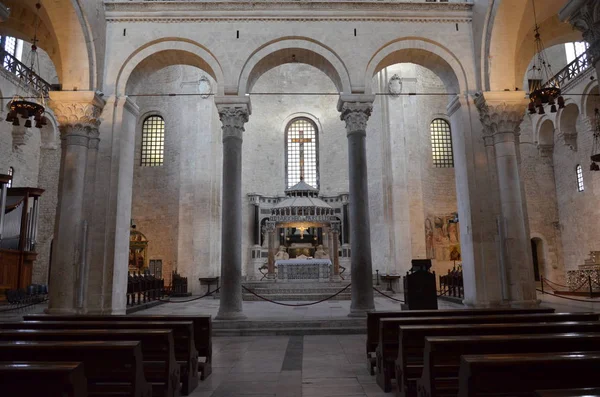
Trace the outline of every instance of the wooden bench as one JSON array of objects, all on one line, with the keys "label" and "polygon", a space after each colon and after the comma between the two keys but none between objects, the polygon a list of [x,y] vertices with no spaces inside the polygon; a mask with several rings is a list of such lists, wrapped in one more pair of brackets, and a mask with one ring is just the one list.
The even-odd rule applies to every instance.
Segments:
[{"label": "wooden bench", "polygon": [[83,364],[79,362],[0,362],[0,390],[4,396],[33,397],[38,397],[41,395],[48,397],[87,397],[87,380],[85,376]]},{"label": "wooden bench", "polygon": [[371,375],[375,375],[374,371],[376,363],[374,356],[379,342],[379,320],[383,318],[431,317],[450,317],[465,316],[488,315],[517,314],[554,313],[555,309],[550,308],[514,309],[512,308],[498,308],[494,309],[472,309],[450,310],[424,310],[402,311],[371,311],[367,312],[367,333],[366,350],[369,370]]},{"label": "wooden bench", "polygon": [[582,351],[600,351],[600,333],[579,334],[575,333],[559,334],[505,335],[433,337],[425,337],[425,345],[423,373],[417,384],[417,394],[421,397],[446,397],[458,395],[459,381],[460,356],[465,355],[563,352]]},{"label": "wooden bench", "polygon": [[400,329],[398,357],[395,364],[395,375],[398,387],[398,394],[404,396],[414,396],[416,392],[416,382],[422,376],[425,342],[425,337],[446,336],[500,335],[543,334],[551,334],[571,332],[582,333],[600,333],[600,322],[593,321],[590,322],[529,323],[503,324],[446,325],[442,326],[402,326]]},{"label": "wooden bench", "polygon": [[200,380],[205,380],[212,372],[212,321],[211,316],[193,315],[185,316],[187,315],[84,315],[73,316],[61,315],[39,315],[28,315],[24,316],[24,321],[129,321],[190,321],[193,323],[195,347],[198,353],[199,359],[204,357],[204,361],[199,360],[198,367],[200,374]]},{"label": "wooden bench", "polygon": [[594,321],[598,320],[599,315],[594,313],[549,313],[547,314],[532,314],[498,315],[443,317],[403,318],[388,318],[380,319],[380,333],[379,338],[380,342],[376,351],[376,362],[377,368],[376,379],[381,388],[386,392],[391,391],[391,379],[395,378],[394,371],[394,362],[398,356],[399,336],[399,327],[403,325],[441,325],[464,324],[475,324],[494,323],[501,324],[508,323],[541,322],[582,321]]},{"label": "wooden bench", "polygon": [[106,330],[129,329],[147,329],[172,330],[174,339],[175,357],[180,367],[180,377],[182,384],[181,390],[182,394],[187,395],[193,391],[198,385],[198,354],[195,348],[193,336],[193,323],[189,321],[183,322],[179,322],[171,321],[167,322],[153,321],[28,321],[24,322],[0,322],[0,329],[97,329]]},{"label": "wooden bench", "polygon": [[[26,361],[53,361],[82,362],[87,380],[87,389],[89,397],[102,396],[109,396],[150,397],[152,393],[151,385],[146,382],[143,371],[141,343],[132,341],[110,342],[99,341],[93,342],[0,342],[0,361],[9,361],[13,362]],[[37,386],[43,390],[43,384]]]},{"label": "wooden bench", "polygon": [[584,396],[589,397],[596,397],[600,396],[600,388],[580,388],[578,389],[566,389],[544,390],[540,390],[536,391],[536,397],[580,397]]},{"label": "wooden bench", "polygon": [[459,373],[459,397],[506,396],[535,396],[535,390],[546,388],[567,388],[600,387],[600,377],[595,375],[600,367],[600,353],[568,353],[564,354],[550,353],[534,353],[536,354],[492,355],[462,355]]},{"label": "wooden bench", "polygon": [[151,384],[154,397],[178,397],[180,392],[180,368],[175,358],[173,334],[171,330],[141,330],[129,329],[107,330],[42,330],[21,329],[17,330],[0,330],[0,341],[53,341],[57,342],[80,341],[140,341],[142,350],[144,374],[147,381]]}]

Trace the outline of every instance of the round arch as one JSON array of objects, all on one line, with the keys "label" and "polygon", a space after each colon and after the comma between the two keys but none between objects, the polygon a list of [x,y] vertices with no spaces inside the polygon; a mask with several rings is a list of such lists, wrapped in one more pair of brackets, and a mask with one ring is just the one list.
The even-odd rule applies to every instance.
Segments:
[{"label": "round arch", "polygon": [[555,127],[553,121],[550,119],[544,119],[541,123],[538,129],[537,128],[537,133],[535,139],[539,146],[554,146],[554,135]]},{"label": "round arch", "polygon": [[238,84],[238,95],[249,94],[259,77],[272,68],[288,63],[296,62],[310,65],[324,72],[333,82],[340,93],[351,93],[350,77],[346,67],[337,54],[320,43],[307,38],[284,38],[265,44],[252,53],[242,69]]},{"label": "round arch", "polygon": [[377,50],[370,60],[365,73],[365,94],[372,94],[371,81],[374,75],[383,69],[394,64],[401,63],[413,63],[427,68],[435,73],[444,83],[449,93],[457,93],[468,91],[470,85],[465,71],[457,57],[448,49],[437,43],[419,38],[406,37],[389,43]]},{"label": "round arch", "polygon": [[117,96],[126,95],[126,90],[130,79],[140,79],[152,72],[164,67],[172,65],[186,65],[198,67],[210,75],[217,83],[217,95],[224,95],[224,76],[222,68],[217,59],[206,49],[197,43],[183,39],[175,38],[167,38],[161,40],[148,43],[135,51],[129,56],[120,69],[115,80],[115,92]]},{"label": "round arch", "polygon": [[571,103],[567,103],[564,109],[560,109],[556,116],[557,124],[557,128],[559,132],[563,133],[576,132],[576,126],[577,120],[579,116],[579,106],[572,102]]},{"label": "round arch", "polygon": [[591,118],[595,117],[595,108],[600,107],[600,92],[598,83],[597,79],[589,83],[583,90],[583,95],[580,96],[580,100],[579,109],[581,109],[581,114],[585,117]]},{"label": "round arch", "polygon": [[[97,83],[95,41],[78,3],[70,0],[54,0],[51,6],[43,4],[40,13],[40,27],[38,31],[39,47],[46,51],[54,64],[63,90],[90,90],[96,87]],[[0,32],[10,35],[29,42],[34,35],[33,21],[36,19],[35,0],[7,0],[3,3],[12,10],[8,20],[0,25]]]}]

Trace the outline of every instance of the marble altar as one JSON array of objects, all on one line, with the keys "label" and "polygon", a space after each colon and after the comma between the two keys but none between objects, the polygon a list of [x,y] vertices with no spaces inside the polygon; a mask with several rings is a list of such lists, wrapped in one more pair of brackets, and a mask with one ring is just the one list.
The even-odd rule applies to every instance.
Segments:
[{"label": "marble altar", "polygon": [[277,260],[275,264],[277,268],[277,279],[283,281],[311,281],[328,282],[330,279],[332,261],[328,259],[289,259],[287,260]]}]

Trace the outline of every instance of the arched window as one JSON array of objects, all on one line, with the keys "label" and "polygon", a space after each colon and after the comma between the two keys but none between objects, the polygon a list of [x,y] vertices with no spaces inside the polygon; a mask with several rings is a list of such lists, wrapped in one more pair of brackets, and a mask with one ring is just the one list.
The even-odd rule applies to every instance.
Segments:
[{"label": "arched window", "polygon": [[578,192],[582,192],[584,191],[584,187],[583,174],[581,165],[577,165],[576,168],[577,184],[578,188]]},{"label": "arched window", "polygon": [[9,182],[8,181],[7,187],[10,188],[13,186],[14,177],[14,169],[13,167],[9,167],[8,171],[8,175],[13,177]]},{"label": "arched window", "polygon": [[319,189],[318,160],[318,137],[317,128],[314,122],[307,118],[294,118],[287,126],[285,135],[286,149],[286,185],[288,189],[298,183],[302,178],[308,184]]},{"label": "arched window", "polygon": [[582,55],[586,53],[590,45],[586,42],[573,42],[564,44],[567,61],[568,65],[577,58]]},{"label": "arched window", "polygon": [[431,139],[433,163],[434,167],[439,168],[450,168],[454,167],[453,156],[451,131],[450,126],[446,120],[438,118],[433,120],[430,125]]},{"label": "arched window", "polygon": [[164,119],[160,116],[154,115],[146,118],[143,123],[142,132],[141,159],[141,166],[162,166],[164,161],[164,146],[165,124]]}]

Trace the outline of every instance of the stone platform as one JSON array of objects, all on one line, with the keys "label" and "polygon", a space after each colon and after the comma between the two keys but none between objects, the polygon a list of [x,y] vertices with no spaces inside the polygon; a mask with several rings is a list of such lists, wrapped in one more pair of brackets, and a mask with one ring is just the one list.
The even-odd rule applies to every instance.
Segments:
[{"label": "stone platform", "polygon": [[[327,298],[333,295],[345,287],[349,285],[349,282],[296,282],[284,282],[279,281],[275,282],[245,282],[244,286],[258,294],[274,301],[305,301],[312,302]],[[351,300],[350,287],[343,292],[331,299],[333,300]],[[243,301],[258,301],[263,300],[244,290],[243,297]]]}]

